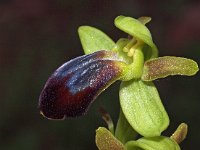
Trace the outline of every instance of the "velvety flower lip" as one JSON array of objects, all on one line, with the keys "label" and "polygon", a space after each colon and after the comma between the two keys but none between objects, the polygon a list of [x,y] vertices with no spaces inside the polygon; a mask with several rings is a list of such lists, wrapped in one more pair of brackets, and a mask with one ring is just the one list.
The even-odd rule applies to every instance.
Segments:
[{"label": "velvety flower lip", "polygon": [[111,84],[115,81],[119,79],[122,73],[122,69],[124,64],[125,63],[119,60],[115,52],[102,50],[88,55],[84,55],[71,60],[65,63],[54,72],[47,81],[43,89],[39,98],[39,107],[41,111],[41,114],[50,119],[63,119],[66,117],[75,117],[83,115],[87,112],[89,106],[100,93]]}]

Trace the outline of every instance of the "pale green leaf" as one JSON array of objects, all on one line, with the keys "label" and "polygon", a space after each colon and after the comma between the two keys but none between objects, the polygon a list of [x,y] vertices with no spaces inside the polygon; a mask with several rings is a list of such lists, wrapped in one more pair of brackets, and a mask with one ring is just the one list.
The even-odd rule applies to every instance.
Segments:
[{"label": "pale green leaf", "polygon": [[159,78],[163,78],[168,76],[171,75],[182,75],[191,76],[196,74],[199,69],[197,63],[194,61],[190,59],[180,57],[168,56],[164,56],[166,57],[161,57],[153,59],[151,59],[145,62],[142,78],[145,81],[151,81]]},{"label": "pale green leaf", "polygon": [[122,82],[121,86],[120,87],[120,104],[123,112],[126,118],[132,127],[140,134],[146,137],[160,136],[161,132],[165,130],[169,124],[169,119],[167,113],[164,108],[159,96],[158,92],[156,88],[152,82],[144,82],[140,80],[131,80],[126,82]]},{"label": "pale green leaf", "polygon": [[145,137],[140,139],[136,141],[130,141],[126,143],[126,146],[127,150],[180,150],[180,148],[178,144],[173,140],[167,137],[161,136],[157,136],[159,137],[145,138]]},{"label": "pale green leaf", "polygon": [[121,30],[125,32],[139,40],[142,41],[151,47],[152,53],[152,58],[155,57],[157,57],[158,53],[157,47],[155,45],[152,40],[152,37],[150,32],[146,26],[143,23],[136,19],[129,17],[122,16],[118,16],[115,20],[115,25]]},{"label": "pale green leaf", "polygon": [[85,54],[89,54],[100,50],[112,50],[115,45],[114,41],[107,35],[98,29],[95,28],[90,26],[80,26],[78,30],[80,40]]},{"label": "pale green leaf", "polygon": [[111,132],[105,128],[103,127],[99,127],[96,131],[96,144],[99,150],[125,150],[125,148],[123,144],[115,138]]}]

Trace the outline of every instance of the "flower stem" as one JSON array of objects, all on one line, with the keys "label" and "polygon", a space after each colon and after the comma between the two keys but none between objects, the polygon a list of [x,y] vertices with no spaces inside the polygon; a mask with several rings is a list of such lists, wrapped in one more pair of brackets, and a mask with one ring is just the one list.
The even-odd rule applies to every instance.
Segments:
[{"label": "flower stem", "polygon": [[124,144],[128,141],[133,140],[135,139],[138,134],[130,125],[124,115],[121,109],[120,111],[119,118],[117,124],[115,132],[115,137],[119,140]]}]

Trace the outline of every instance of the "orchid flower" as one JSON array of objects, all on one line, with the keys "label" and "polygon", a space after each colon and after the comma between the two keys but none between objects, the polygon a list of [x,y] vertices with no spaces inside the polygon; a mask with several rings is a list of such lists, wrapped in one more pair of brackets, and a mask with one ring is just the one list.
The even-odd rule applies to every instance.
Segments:
[{"label": "orchid flower", "polygon": [[[145,149],[151,149],[153,145],[164,145],[163,147],[168,144],[177,150],[180,149],[178,145],[173,140],[159,135],[169,126],[169,117],[161,101],[157,90],[152,81],[157,79],[166,77],[170,75],[185,75],[190,76],[196,74],[198,67],[197,63],[193,60],[179,57],[171,56],[158,57],[158,50],[152,39],[151,33],[145,25],[152,19],[149,17],[141,17],[137,19],[123,16],[118,16],[114,22],[116,27],[128,34],[129,38],[120,38],[116,43],[103,32],[93,27],[87,26],[81,26],[78,30],[79,35],[85,55],[73,59],[66,62],[57,69],[55,71],[48,79],[39,97],[39,108],[42,115],[49,119],[64,119],[68,117],[77,117],[85,114],[94,100],[107,88],[113,83],[119,79],[121,82],[119,93],[121,110],[120,116],[115,133],[116,138],[104,128],[97,129],[97,134],[96,141],[99,149],[104,149],[105,141],[102,148],[102,137],[105,135],[111,138],[113,142],[121,148],[133,149],[139,147]],[[124,140],[125,134],[120,128],[120,123],[123,124],[130,128],[130,132],[138,133],[145,137],[134,142],[130,137]],[[158,141],[162,139],[162,143]]]}]

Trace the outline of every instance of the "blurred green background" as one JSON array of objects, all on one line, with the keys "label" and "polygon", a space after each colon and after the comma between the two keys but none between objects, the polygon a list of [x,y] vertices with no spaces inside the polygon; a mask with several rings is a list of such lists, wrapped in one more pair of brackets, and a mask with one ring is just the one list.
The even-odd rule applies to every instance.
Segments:
[{"label": "blurred green background", "polygon": [[[0,150],[41,150],[45,149],[52,150],[80,150],[97,149],[94,142],[95,130],[100,126],[106,126],[98,112],[99,107],[102,106],[110,113],[115,123],[116,123],[119,111],[118,92],[119,82],[113,85],[97,98],[86,116],[74,119],[68,119],[64,121],[49,121],[41,116],[37,107],[39,94],[50,74],[61,64],[75,57],[83,54],[77,32],[77,28],[81,25],[89,25],[94,26],[102,30],[111,36],[115,41],[121,37],[126,37],[127,35],[115,28],[113,22],[114,18],[119,15],[125,15],[137,18],[145,15],[154,18],[148,26],[152,32],[153,38],[160,51],[160,56],[169,55],[183,56],[194,59],[200,64],[200,2],[193,0],[172,0],[158,1],[154,0],[150,1],[146,0],[116,0],[112,1],[106,0],[22,0],[0,0],[0,106]],[[157,86],[164,104],[169,114],[171,121],[169,128],[162,134],[170,135],[181,122],[186,122],[189,126],[189,133],[187,139],[181,144],[182,150],[187,150],[198,149],[199,145],[200,129],[200,73],[193,77],[169,77],[165,79],[160,79],[155,82]]]}]

